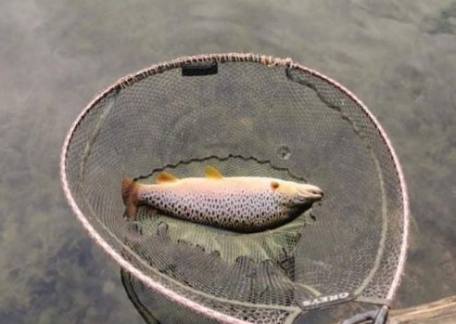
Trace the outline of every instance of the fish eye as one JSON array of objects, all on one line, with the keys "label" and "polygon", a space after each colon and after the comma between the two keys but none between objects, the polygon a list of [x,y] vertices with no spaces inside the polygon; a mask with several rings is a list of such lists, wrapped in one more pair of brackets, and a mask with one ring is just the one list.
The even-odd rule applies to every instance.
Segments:
[{"label": "fish eye", "polygon": [[272,183],[271,181],[271,188],[274,190],[278,188],[279,187],[279,183],[277,181],[273,181]]}]

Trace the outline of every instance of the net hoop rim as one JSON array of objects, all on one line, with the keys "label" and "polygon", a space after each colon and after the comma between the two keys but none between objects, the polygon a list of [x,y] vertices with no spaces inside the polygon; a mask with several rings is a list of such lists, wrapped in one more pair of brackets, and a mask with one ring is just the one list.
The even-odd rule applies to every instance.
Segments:
[{"label": "net hoop rim", "polygon": [[374,124],[391,155],[401,187],[403,211],[403,221],[404,225],[399,259],[395,274],[387,296],[387,300],[392,300],[399,285],[405,264],[407,248],[409,224],[409,201],[407,187],[400,162],[388,136],[374,115],[370,112],[365,104],[350,91],[336,81],[306,66],[293,62],[291,58],[280,58],[250,53],[217,53],[183,57],[150,66],[135,73],[123,77],[100,93],[85,107],[74,121],[65,138],[60,157],[60,180],[64,194],[71,208],[91,238],[113,259],[122,267],[148,286],[168,298],[203,315],[221,322],[242,324],[247,322],[225,314],[191,300],[156,282],[129,262],[109,245],[94,228],[79,208],[71,191],[66,172],[66,165],[69,146],[74,133],[88,112],[101,100],[109,94],[131,85],[147,77],[180,67],[185,64],[214,61],[219,63],[232,62],[246,62],[257,63],[269,66],[280,66],[294,68],[313,75],[334,86],[347,95],[358,104],[366,115]]}]

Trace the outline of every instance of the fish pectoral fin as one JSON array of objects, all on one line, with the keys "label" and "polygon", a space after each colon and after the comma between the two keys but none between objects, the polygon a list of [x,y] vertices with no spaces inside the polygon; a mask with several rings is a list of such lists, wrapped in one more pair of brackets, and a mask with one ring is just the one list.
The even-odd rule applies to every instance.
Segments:
[{"label": "fish pectoral fin", "polygon": [[205,173],[206,177],[216,179],[222,179],[223,177],[222,173],[216,168],[212,166],[207,166],[205,169]]},{"label": "fish pectoral fin", "polygon": [[168,182],[172,182],[178,180],[178,178],[170,173],[163,171],[156,177],[156,182],[159,183]]}]

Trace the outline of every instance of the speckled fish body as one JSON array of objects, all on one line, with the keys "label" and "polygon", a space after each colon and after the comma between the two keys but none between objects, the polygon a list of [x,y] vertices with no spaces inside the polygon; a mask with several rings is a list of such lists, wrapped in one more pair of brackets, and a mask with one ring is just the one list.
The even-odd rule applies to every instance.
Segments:
[{"label": "speckled fish body", "polygon": [[223,177],[214,171],[205,178],[191,178],[177,179],[168,177],[165,181],[155,184],[149,185],[132,182],[124,183],[124,188],[131,189],[123,191],[129,217],[136,218],[136,206],[147,205],[167,215],[192,222],[208,225],[239,232],[256,232],[276,227],[291,220],[311,206],[313,202],[321,199],[323,193],[318,187],[307,184],[302,184],[273,178],[259,177]]}]

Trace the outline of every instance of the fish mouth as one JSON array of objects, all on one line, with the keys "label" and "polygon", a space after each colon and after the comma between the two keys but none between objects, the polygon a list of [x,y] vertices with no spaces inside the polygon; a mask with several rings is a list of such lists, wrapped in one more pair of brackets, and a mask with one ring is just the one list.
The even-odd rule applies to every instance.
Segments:
[{"label": "fish mouth", "polygon": [[300,190],[298,196],[298,200],[302,202],[303,203],[312,203],[318,201],[319,201],[323,198],[324,194],[324,192],[319,188],[315,186],[310,187],[312,188],[307,188],[304,190]]}]

